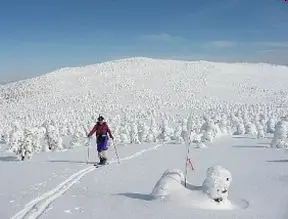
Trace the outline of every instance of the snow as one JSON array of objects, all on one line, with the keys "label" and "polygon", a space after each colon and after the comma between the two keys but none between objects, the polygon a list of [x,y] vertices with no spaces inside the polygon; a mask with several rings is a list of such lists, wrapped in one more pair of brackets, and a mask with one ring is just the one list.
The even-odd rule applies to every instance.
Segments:
[{"label": "snow", "polygon": [[202,189],[205,194],[211,199],[217,202],[227,202],[229,188],[231,183],[232,179],[231,173],[226,169],[218,165],[210,167],[207,169],[206,178],[202,185]]},{"label": "snow", "polygon": [[171,195],[176,192],[177,194],[179,191],[183,186],[184,178],[185,180],[184,175],[182,171],[178,169],[169,169],[165,171],[159,180],[156,184],[151,194],[152,197],[157,199],[158,198],[164,199],[167,196]]},{"label": "snow", "polygon": [[[269,144],[270,139],[259,140],[255,138],[244,137],[240,138],[223,137],[214,141],[214,146],[204,150],[192,150],[191,156],[195,171],[189,170],[188,175],[188,185],[186,189],[179,181],[165,180],[174,192],[166,199],[154,199],[151,192],[165,171],[174,169],[183,170],[183,160],[186,150],[185,145],[153,145],[147,144],[119,146],[119,153],[121,157],[121,165],[117,164],[113,149],[109,150],[110,165],[96,169],[90,165],[86,165],[86,148],[59,153],[43,153],[31,161],[23,163],[15,161],[1,162],[1,167],[13,171],[13,176],[1,170],[1,180],[4,176],[8,180],[1,184],[1,215],[5,218],[22,218],[24,212],[32,218],[41,213],[41,218],[101,218],[104,213],[107,218],[119,217],[124,218],[162,218],[188,218],[193,215],[198,218],[231,218],[238,216],[235,218],[285,218],[287,203],[288,192],[286,188],[288,183],[287,164],[287,155],[281,151],[276,151],[272,149],[267,149],[262,145]],[[202,191],[202,183],[205,179],[209,167],[217,165],[219,161],[233,173],[233,182],[230,186],[228,200],[221,203],[217,203],[208,198]],[[23,195],[25,185],[33,185],[32,181],[39,184]],[[25,173],[26,177],[22,177],[21,182],[14,179],[21,174]],[[53,174],[57,176],[51,181],[46,181],[46,187],[43,180],[53,176]],[[26,168],[30,172],[23,172]],[[248,156],[253,159],[246,160]],[[222,159],[224,154],[227,159]]]},{"label": "snow", "polygon": [[[28,219],[41,218],[170,218],[219,218],[224,219],[239,218],[284,219],[288,218],[288,189],[287,153],[288,131],[287,125],[288,105],[288,67],[263,64],[234,63],[232,64],[201,61],[186,61],[162,60],[136,57],[76,68],[65,68],[34,78],[0,86],[0,207],[1,218]],[[113,133],[115,139],[108,152],[109,165],[96,168],[91,163],[98,161],[94,136],[90,141],[85,137],[94,124],[99,114],[104,115]],[[188,169],[188,183],[185,188],[185,162],[188,144],[191,144],[189,157],[193,164],[194,170]],[[115,144],[120,157],[120,165],[114,150]],[[87,162],[88,147],[90,157]]]},{"label": "snow", "polygon": [[215,165],[215,166],[210,167],[207,169],[206,176],[208,178],[212,178],[217,177],[215,178],[220,178],[224,181],[226,186],[229,187],[231,182],[232,182],[232,177],[231,172],[219,165]]}]

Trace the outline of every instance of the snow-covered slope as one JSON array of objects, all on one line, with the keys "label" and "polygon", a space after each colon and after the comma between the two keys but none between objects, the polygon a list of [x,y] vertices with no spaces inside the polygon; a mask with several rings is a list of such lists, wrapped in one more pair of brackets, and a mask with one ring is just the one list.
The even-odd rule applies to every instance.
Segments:
[{"label": "snow-covered slope", "polygon": [[[287,160],[287,155],[280,151],[269,150],[264,147],[269,144],[269,139],[258,140],[247,137],[233,138],[228,137],[216,140],[213,147],[203,150],[192,150],[190,156],[195,170],[188,169],[188,184],[186,188],[170,177],[169,185],[160,189],[170,191],[167,196],[162,199],[154,198],[152,192],[159,185],[158,181],[165,170],[175,168],[184,171],[186,145],[166,145],[150,144],[119,146],[119,153],[121,157],[121,164],[117,164],[113,149],[109,150],[110,165],[99,169],[85,163],[86,155],[86,148],[60,153],[44,153],[36,157],[30,162],[17,162],[7,155],[6,163],[3,158],[6,154],[1,154],[0,208],[1,218],[26,219],[49,218],[86,218],[124,218],[129,219],[136,218],[143,219],[149,218],[154,219],[165,218],[229,219],[233,218],[242,219],[258,218],[263,219],[286,219],[288,215],[287,208],[288,194],[287,187],[288,183]],[[222,165],[230,170],[233,177],[229,190],[228,201],[223,203],[216,203],[209,199],[202,191],[202,184],[206,177],[206,171],[211,165]],[[92,158],[96,157],[95,151]]]},{"label": "snow-covered slope", "polygon": [[246,103],[258,103],[269,102],[275,104],[287,104],[288,84],[288,68],[283,66],[274,66],[266,64],[233,64],[215,63],[203,61],[184,61],[162,60],[143,58],[128,58],[89,66],[74,68],[64,68],[42,76],[2,86],[0,94],[0,107],[2,112],[0,116],[1,123],[0,127],[6,126],[16,119],[26,123],[36,125],[48,118],[61,118],[65,115],[72,114],[76,117],[89,116],[94,113],[114,114],[128,108],[137,108],[142,110],[151,109],[164,109],[174,113],[181,113],[191,110],[191,104],[198,105],[197,100],[202,100],[201,105],[208,105],[203,99],[212,99]]},{"label": "snow-covered slope", "polygon": [[[261,113],[266,117],[278,119],[287,113],[288,75],[288,68],[284,66],[276,66],[265,64],[249,64],[241,63],[235,64],[215,63],[203,61],[191,61],[161,60],[145,58],[129,58],[76,68],[65,68],[38,77],[1,86],[0,99],[1,112],[0,117],[0,142],[10,144],[10,150],[17,152],[19,147],[25,147],[25,151],[31,151],[31,144],[38,150],[47,150],[39,147],[40,143],[46,135],[55,142],[54,148],[62,149],[63,136],[82,137],[90,129],[99,114],[103,114],[116,132],[116,139],[124,143],[131,142],[155,142],[158,136],[165,140],[171,137],[178,142],[184,141],[179,137],[183,130],[199,129],[203,123],[202,115],[214,116],[215,123],[220,116],[237,113],[243,115],[248,111],[249,116],[244,118],[246,124]],[[190,126],[186,128],[187,119],[190,120]],[[141,132],[138,137],[134,138],[137,132]],[[207,135],[205,139],[211,139]],[[128,120],[131,125],[127,126]],[[235,132],[232,127],[231,132]],[[25,146],[24,141],[28,142]]]}]

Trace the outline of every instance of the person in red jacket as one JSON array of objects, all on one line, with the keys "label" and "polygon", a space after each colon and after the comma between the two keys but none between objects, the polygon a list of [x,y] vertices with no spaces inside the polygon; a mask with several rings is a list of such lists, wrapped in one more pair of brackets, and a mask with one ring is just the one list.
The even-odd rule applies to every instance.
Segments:
[{"label": "person in red jacket", "polygon": [[98,164],[106,164],[107,160],[106,152],[108,149],[108,135],[109,133],[109,137],[113,140],[114,139],[111,132],[109,127],[105,121],[104,123],[104,118],[103,116],[99,116],[98,118],[98,122],[95,124],[93,128],[88,135],[88,137],[91,137],[95,132],[96,138],[97,149],[99,160],[100,158],[100,163]]}]

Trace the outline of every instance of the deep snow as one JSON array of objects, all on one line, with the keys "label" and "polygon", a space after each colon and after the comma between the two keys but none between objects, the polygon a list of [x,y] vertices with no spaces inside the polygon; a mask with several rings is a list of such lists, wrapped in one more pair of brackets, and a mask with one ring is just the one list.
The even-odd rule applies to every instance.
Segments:
[{"label": "deep snow", "polygon": [[[109,218],[189,218],[194,217],[203,219],[210,218],[240,218],[283,219],[288,217],[287,210],[288,185],[287,156],[284,152],[265,148],[271,139],[260,140],[242,136],[244,137],[224,137],[215,141],[212,146],[206,149],[194,149],[189,153],[196,171],[189,170],[188,181],[188,189],[180,186],[176,192],[164,199],[153,199],[151,193],[156,183],[165,170],[177,168],[184,172],[186,145],[151,145],[147,144],[119,146],[119,152],[122,158],[121,165],[117,164],[113,149],[109,150],[109,155],[112,160],[110,165],[97,169],[86,164],[86,152],[85,148],[59,153],[44,153],[37,156],[31,161],[23,163],[6,159],[1,153],[1,179],[7,179],[1,182],[1,218],[9,218],[24,209],[26,215],[33,215],[29,206],[25,208],[25,204],[36,198],[34,215],[42,214],[41,218]],[[208,199],[202,191],[201,185],[206,176],[206,171],[208,167],[220,164],[228,168],[233,175],[233,181],[229,190],[228,202],[218,204]],[[76,176],[81,177],[81,173],[85,173],[79,181]],[[49,196],[46,192],[55,189]],[[13,218],[37,218],[36,217],[15,217]],[[58,187],[65,180],[64,187]],[[26,188],[30,184],[30,191]],[[71,188],[68,184],[74,183]],[[9,174],[4,169],[14,174]],[[42,198],[42,202],[37,202]]]}]

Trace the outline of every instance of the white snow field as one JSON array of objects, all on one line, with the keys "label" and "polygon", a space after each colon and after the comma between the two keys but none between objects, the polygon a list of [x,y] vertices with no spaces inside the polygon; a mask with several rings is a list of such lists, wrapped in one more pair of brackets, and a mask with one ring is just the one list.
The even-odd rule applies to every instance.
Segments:
[{"label": "white snow field", "polygon": [[[122,159],[120,166],[116,161],[113,150],[109,150],[109,155],[112,160],[111,164],[97,169],[85,163],[86,155],[86,149],[82,149],[60,153],[44,153],[29,162],[1,162],[1,218],[37,218],[40,214],[42,218],[103,218],[148,218],[224,218],[262,218],[288,218],[287,206],[288,190],[287,155],[281,151],[269,150],[264,147],[269,143],[269,139],[260,140],[247,137],[239,138],[224,137],[215,141],[213,145],[204,151],[200,149],[194,150],[190,154],[195,170],[188,170],[188,184],[187,189],[183,186],[174,187],[173,193],[163,199],[154,199],[151,194],[156,183],[166,169],[180,169],[184,170],[186,145],[155,145],[148,144],[120,146],[119,149]],[[201,185],[206,177],[206,171],[209,166],[220,164],[229,168],[234,177],[229,190],[228,202],[217,203],[208,198],[202,191]]]},{"label": "white snow field", "polygon": [[[142,219],[146,218],[249,219],[288,219],[288,67],[264,64],[235,63],[231,64],[200,61],[185,61],[165,60],[136,57],[76,68],[64,68],[42,76],[0,86],[0,218],[26,219],[47,218],[133,218]],[[112,144],[108,150],[109,165],[97,168],[91,164],[98,160],[95,148],[95,136],[90,141],[85,137],[94,124],[99,114],[105,117],[112,131],[120,157],[119,165]],[[188,185],[184,186],[185,166],[189,144],[189,157],[195,170],[188,169]],[[87,165],[87,145],[90,145],[90,161]]]}]

